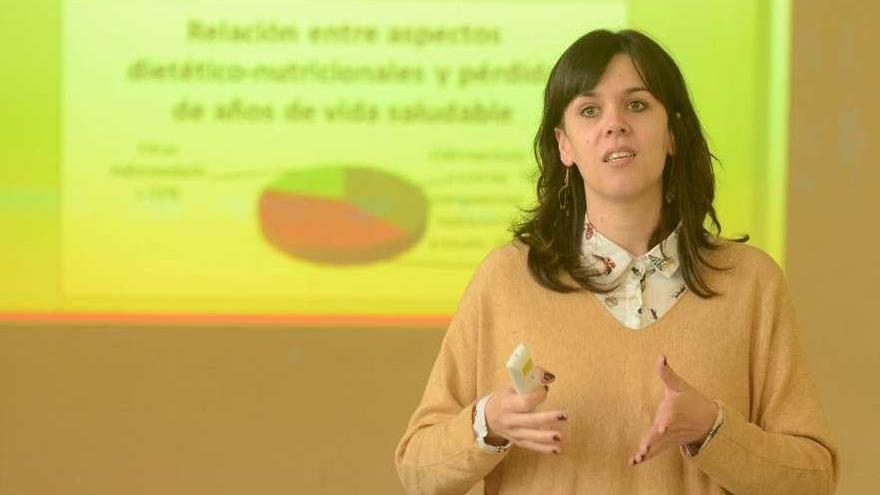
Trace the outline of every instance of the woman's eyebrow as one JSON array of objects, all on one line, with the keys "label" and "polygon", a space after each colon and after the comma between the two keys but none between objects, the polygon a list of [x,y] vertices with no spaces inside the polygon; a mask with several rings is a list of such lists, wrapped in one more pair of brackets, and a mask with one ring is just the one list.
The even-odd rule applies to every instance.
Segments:
[{"label": "woman's eyebrow", "polygon": [[[648,88],[641,86],[637,87],[631,87],[624,90],[623,94],[628,95],[637,92],[644,91],[650,93],[650,91]],[[596,97],[597,93],[594,91],[586,91],[579,96],[586,97]]]}]

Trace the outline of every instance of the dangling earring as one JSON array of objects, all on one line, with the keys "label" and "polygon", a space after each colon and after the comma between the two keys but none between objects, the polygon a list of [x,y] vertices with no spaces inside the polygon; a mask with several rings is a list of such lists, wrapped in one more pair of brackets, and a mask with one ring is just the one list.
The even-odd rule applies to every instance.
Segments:
[{"label": "dangling earring", "polygon": [[[670,204],[674,201],[676,194],[675,187],[671,178],[670,178],[665,181],[669,184],[664,195],[665,203]],[[674,163],[674,156],[671,154],[667,154],[667,162],[666,167],[668,167],[667,177],[671,177],[672,175]]]},{"label": "dangling earring", "polygon": [[558,193],[560,208],[560,210],[565,211],[567,210],[567,206],[570,194],[570,172],[571,168],[570,166],[566,168],[564,183],[562,187]]}]

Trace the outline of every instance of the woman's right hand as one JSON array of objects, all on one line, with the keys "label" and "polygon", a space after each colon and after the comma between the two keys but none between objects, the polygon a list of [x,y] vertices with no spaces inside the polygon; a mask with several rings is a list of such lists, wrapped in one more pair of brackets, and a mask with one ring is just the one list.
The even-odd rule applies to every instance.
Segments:
[{"label": "woman's right hand", "polygon": [[527,394],[518,395],[513,387],[509,387],[496,391],[487,402],[485,412],[488,431],[486,441],[493,444],[502,443],[506,440],[518,446],[541,453],[556,454],[561,453],[562,434],[560,428],[568,418],[565,412],[560,410],[536,412],[537,407],[546,400],[549,390],[549,385],[556,378],[551,373],[539,370],[543,377],[543,386]]}]

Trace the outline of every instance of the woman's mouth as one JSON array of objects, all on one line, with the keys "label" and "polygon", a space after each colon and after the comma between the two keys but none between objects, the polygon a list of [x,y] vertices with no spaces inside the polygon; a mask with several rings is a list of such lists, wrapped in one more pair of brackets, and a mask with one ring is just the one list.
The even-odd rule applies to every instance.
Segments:
[{"label": "woman's mouth", "polygon": [[605,156],[603,160],[605,162],[612,165],[621,165],[629,163],[638,154],[634,150],[628,149],[619,149],[617,150],[609,151]]}]

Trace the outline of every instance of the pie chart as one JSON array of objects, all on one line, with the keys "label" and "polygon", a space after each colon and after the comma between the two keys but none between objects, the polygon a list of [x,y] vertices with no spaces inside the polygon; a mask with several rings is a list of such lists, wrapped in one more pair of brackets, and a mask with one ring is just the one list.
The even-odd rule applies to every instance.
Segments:
[{"label": "pie chart", "polygon": [[267,186],[260,194],[258,211],[261,230],[267,242],[282,253],[298,259],[327,264],[350,265],[374,262],[388,259],[400,254],[417,243],[425,231],[428,206],[427,200],[421,189],[405,179],[377,169],[363,166],[338,165],[316,167],[288,172]]}]

